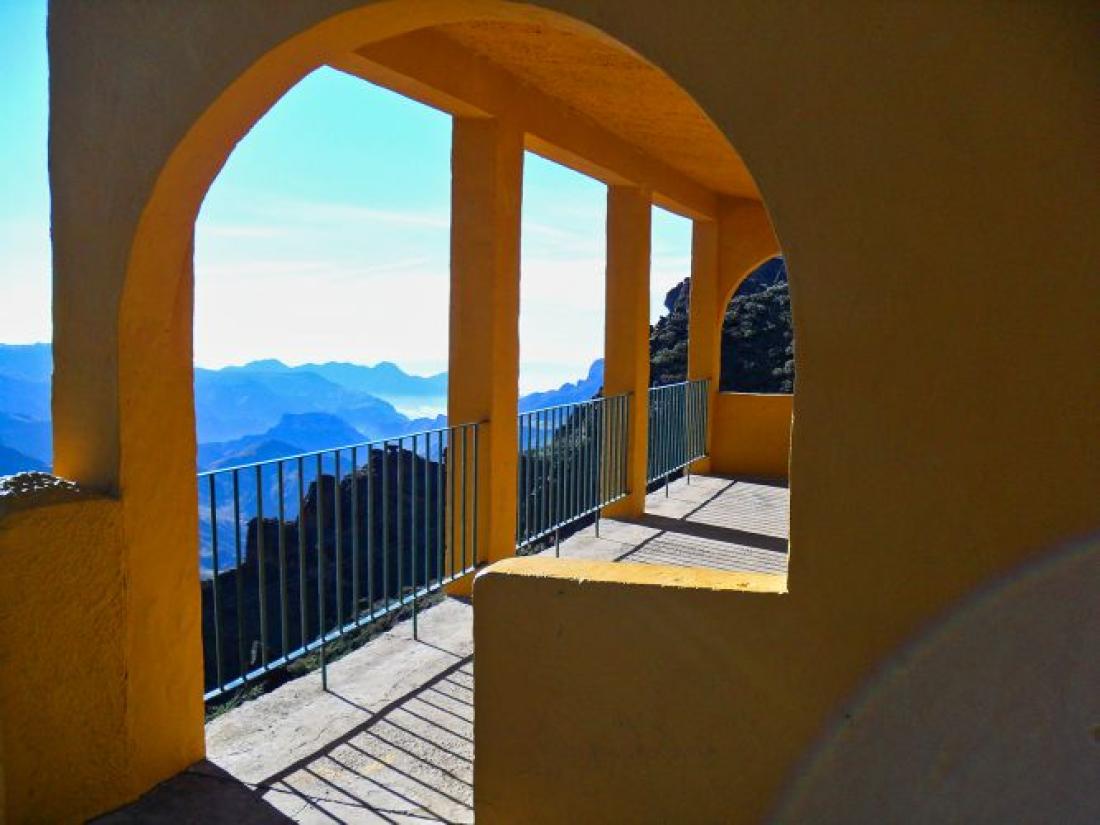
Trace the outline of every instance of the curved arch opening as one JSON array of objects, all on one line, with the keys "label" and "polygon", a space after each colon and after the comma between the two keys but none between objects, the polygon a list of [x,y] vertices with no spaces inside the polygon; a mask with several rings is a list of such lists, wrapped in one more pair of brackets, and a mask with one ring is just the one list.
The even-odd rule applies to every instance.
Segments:
[{"label": "curved arch opening", "polygon": [[[70,429],[79,436],[97,428],[106,439],[58,438],[61,471],[102,480],[120,490],[131,603],[144,619],[127,638],[128,653],[141,669],[130,686],[138,727],[182,706],[190,707],[163,736],[189,742],[182,750],[194,754],[202,677],[183,656],[168,662],[163,652],[197,640],[203,617],[194,597],[196,516],[193,339],[195,222],[211,185],[235,146],[295,83],[325,64],[441,109],[456,120],[451,203],[478,202],[451,221],[450,425],[463,425],[461,460],[484,485],[456,520],[460,540],[470,539],[471,555],[449,569],[450,583],[468,588],[473,566],[516,552],[516,361],[512,337],[518,292],[507,273],[518,261],[519,200],[514,186],[522,181],[522,152],[528,150],[605,182],[619,218],[608,218],[608,237],[616,237],[616,254],[608,253],[608,269],[618,272],[619,317],[604,346],[628,332],[629,346],[615,396],[642,398],[648,390],[644,358],[648,321],[641,296],[648,292],[650,212],[654,203],[704,226],[717,224],[727,200],[756,204],[760,195],[738,155],[690,95],[657,67],[583,22],[525,5],[472,2],[374,4],[332,17],[289,37],[276,26],[257,37],[273,44],[240,75],[220,82],[204,74],[181,94],[179,120],[152,134],[140,160],[149,177],[135,201],[145,204],[127,241],[125,272],[117,277],[118,314],[108,325],[118,369],[100,404],[92,404],[94,423]],[[343,516],[325,509],[344,501],[323,457],[314,470],[316,561],[321,567]],[[620,433],[642,437],[620,449],[621,462],[640,468],[640,479],[620,485],[623,498],[645,489],[645,427],[626,424],[626,403],[622,404]],[[251,539],[236,517],[231,542],[280,549],[282,533],[269,533],[265,517],[282,503],[274,499],[256,510]],[[399,456],[406,483],[455,444]],[[239,662],[266,670],[272,658],[263,642],[237,652]],[[430,469],[438,489],[456,490],[454,471]],[[58,405],[62,417],[87,416],[87,404],[77,414],[74,391]],[[465,387],[456,407],[453,385],[456,360],[463,362]],[[433,532],[451,527],[446,517],[407,529]],[[488,422],[497,425],[479,447],[477,426]],[[327,620],[321,607],[319,650],[326,645]],[[599,472],[590,477],[592,490],[605,481]],[[338,560],[317,581],[342,570]],[[574,492],[555,477],[555,491]],[[395,595],[399,603],[406,597],[399,579]],[[592,429],[586,444],[599,446]],[[149,444],[161,447],[152,461]]]},{"label": "curved arch opening", "polygon": [[719,392],[793,395],[795,386],[794,335],[786,267],[782,256],[776,256],[757,267],[746,276],[726,302],[721,325],[721,367]]}]

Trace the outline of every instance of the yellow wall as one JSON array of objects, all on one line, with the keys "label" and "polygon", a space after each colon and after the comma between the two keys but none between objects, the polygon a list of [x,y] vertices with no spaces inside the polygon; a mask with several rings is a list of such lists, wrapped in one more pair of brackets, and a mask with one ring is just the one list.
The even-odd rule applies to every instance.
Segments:
[{"label": "yellow wall", "polygon": [[[562,667],[581,684],[607,685],[614,665],[621,737],[638,730],[632,757],[651,784],[615,787],[601,772],[569,775],[562,749],[596,748],[607,724],[560,725],[563,696],[525,680],[525,695],[494,679],[482,684],[480,657],[500,655],[479,617],[478,730],[503,731],[493,718],[519,700],[538,739],[507,772],[486,772],[506,740],[479,733],[478,794],[517,805],[497,817],[598,798],[609,818],[638,804],[627,790],[710,809],[711,797],[682,798],[677,787],[694,782],[666,752],[680,734],[651,721],[672,672],[649,641],[673,618],[680,630],[675,661],[691,691],[699,743],[720,764],[737,819],[754,820],[768,808],[799,758],[868,675],[925,625],[991,579],[1099,524],[1095,410],[1100,409],[1100,377],[1091,361],[1100,346],[1096,285],[1100,200],[1093,170],[1100,143],[1095,107],[1097,48],[1088,1],[1001,5],[936,2],[903,5],[861,0],[842,4],[680,3],[672,16],[658,0],[547,0],[535,6],[474,0],[304,0],[272,15],[267,0],[228,0],[218,4],[53,2],[50,9],[51,169],[54,268],[55,450],[58,472],[119,497],[120,542],[94,540],[128,583],[120,628],[127,678],[88,689],[123,695],[129,761],[123,778],[101,765],[103,799],[123,800],[202,754],[191,366],[191,233],[200,200],[236,141],[289,86],[325,60],[424,25],[476,17],[532,21],[617,40],[665,69],[704,108],[751,168],[789,265],[797,342],[798,390],[791,456],[791,561],[788,596],[653,587],[638,580],[585,589],[582,570],[563,561],[559,586],[581,598],[558,598],[548,626],[616,619],[622,653],[598,660],[599,636],[559,650]],[[117,746],[117,734],[98,729],[52,742],[61,753],[84,747],[88,765]],[[522,680],[543,654],[530,643],[509,645],[512,679]],[[499,584],[502,625],[533,613]],[[5,769],[9,806],[19,782],[5,719]],[[52,524],[35,524],[31,544],[54,547]],[[661,105],[624,95],[609,106]],[[593,596],[615,589],[632,595],[607,597],[597,613]],[[525,804],[506,784],[529,788]],[[586,702],[611,707],[596,690]],[[59,696],[80,697],[55,681]]]},{"label": "yellow wall", "polygon": [[748,394],[723,392],[717,394],[712,411],[713,436],[710,448],[711,471],[721,475],[739,475],[778,478],[787,478],[788,473],[793,396],[778,394]]},{"label": "yellow wall", "polygon": [[[814,598],[812,586],[781,594],[782,583],[766,576],[570,560],[514,559],[489,567],[475,581],[475,798],[478,823],[694,823],[774,821],[792,825],[894,822],[1095,822],[1100,813],[1095,780],[1095,721],[1100,710],[1100,662],[1089,654],[1100,642],[1095,594],[1100,586],[1100,540],[1094,539],[1007,576],[993,588],[960,602],[909,646],[894,647],[876,623],[890,612],[882,607],[871,614],[856,590],[828,605]],[[868,652],[881,655],[861,691],[847,689]],[[924,576],[903,598],[928,585]],[[904,588],[882,587],[885,599]]]},{"label": "yellow wall", "polygon": [[5,787],[0,822],[78,822],[91,811],[114,805],[132,767],[124,709],[126,674],[124,642],[118,630],[125,626],[126,610],[121,562],[121,516],[119,502],[96,498],[68,497],[76,500],[40,503],[22,501],[0,516],[0,678],[0,762]]}]

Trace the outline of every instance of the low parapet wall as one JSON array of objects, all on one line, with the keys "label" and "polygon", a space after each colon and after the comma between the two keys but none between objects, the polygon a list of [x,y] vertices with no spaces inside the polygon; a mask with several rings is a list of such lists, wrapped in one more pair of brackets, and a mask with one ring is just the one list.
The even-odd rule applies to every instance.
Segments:
[{"label": "low parapet wall", "polygon": [[85,493],[71,483],[43,473],[0,478],[0,655],[0,804],[0,822],[75,822],[127,800],[127,780],[125,712],[127,674],[124,659],[125,595],[120,557],[122,546],[121,508],[117,501]]},{"label": "low parapet wall", "polygon": [[786,479],[788,475],[793,396],[788,394],[762,394],[718,393],[714,400],[710,471],[722,475],[739,475]]},{"label": "low parapet wall", "polygon": [[[590,822],[664,823],[1039,822],[1100,822],[1100,801],[1094,786],[1100,665],[1090,653],[1100,644],[1095,595],[1100,584],[1100,539],[1094,538],[1051,549],[1035,562],[1019,565],[1008,555],[987,560],[995,572],[980,586],[962,584],[967,560],[932,565],[883,553],[879,547],[824,560],[786,592],[784,576],[536,557],[500,561],[479,574],[475,583],[475,805],[478,824]],[[920,582],[920,586],[861,587],[853,571],[884,561],[897,582]],[[819,548],[810,543],[800,553],[810,563]]]}]

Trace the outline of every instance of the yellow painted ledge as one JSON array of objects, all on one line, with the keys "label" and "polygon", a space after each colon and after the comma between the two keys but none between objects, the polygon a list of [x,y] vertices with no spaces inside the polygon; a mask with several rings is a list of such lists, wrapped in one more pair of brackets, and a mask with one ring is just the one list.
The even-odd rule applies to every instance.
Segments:
[{"label": "yellow painted ledge", "polygon": [[583,584],[587,582],[626,585],[636,585],[699,590],[781,594],[786,592],[786,575],[744,572],[736,572],[657,565],[541,557],[519,557],[501,561],[483,569],[476,576],[474,587],[475,593],[479,583],[498,576],[513,576],[571,581]]}]

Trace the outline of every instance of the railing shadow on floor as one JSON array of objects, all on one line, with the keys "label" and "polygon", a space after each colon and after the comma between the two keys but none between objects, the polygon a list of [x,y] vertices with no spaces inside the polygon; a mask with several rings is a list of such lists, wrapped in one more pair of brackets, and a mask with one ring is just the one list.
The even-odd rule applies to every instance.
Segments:
[{"label": "railing shadow on floor", "polygon": [[[698,554],[698,547],[691,549],[692,540],[722,544],[751,552],[760,551],[776,555],[774,560],[764,557],[756,561],[740,558],[741,562],[748,561],[747,569],[762,572],[778,572],[784,569],[788,547],[787,538],[735,527],[692,520],[708,509],[718,503],[740,483],[779,490],[789,488],[786,481],[772,479],[741,477],[732,478],[709,476],[725,482],[682,515],[673,517],[648,512],[630,522],[656,530],[653,534],[614,558],[615,562],[647,561],[692,566],[710,566],[733,569],[746,569],[736,561],[715,564],[706,562],[700,557],[692,558],[693,553]],[[677,547],[682,546],[686,551],[682,559],[668,558],[668,546]],[[662,552],[655,552],[657,544],[667,548]]]},{"label": "railing shadow on floor", "polygon": [[213,763],[204,760],[153,789],[134,804],[95,820],[96,825],[130,825],[192,823],[206,825],[262,825],[302,821],[361,822],[430,822],[467,823],[473,821],[473,688],[472,655],[465,655],[423,683],[375,711],[330,690],[328,694],[369,718],[276,772],[254,783],[243,782]]},{"label": "railing shadow on floor", "polygon": [[[788,541],[784,538],[717,525],[691,522],[683,518],[677,519],[648,513],[633,522],[662,531],[657,535],[645,541],[650,541],[662,535],[676,534],[709,540],[741,545],[763,550],[786,554]],[[641,545],[623,556],[628,556],[642,547]]]},{"label": "railing shadow on floor", "polygon": [[472,655],[460,659],[423,684],[374,711],[332,691],[328,694],[363,712],[372,714],[363,722],[286,767],[256,783],[253,793],[260,797],[280,796],[279,807],[285,809],[293,798],[296,809],[293,818],[322,816],[336,822],[361,821],[367,814],[380,821],[472,822],[473,714]]}]

